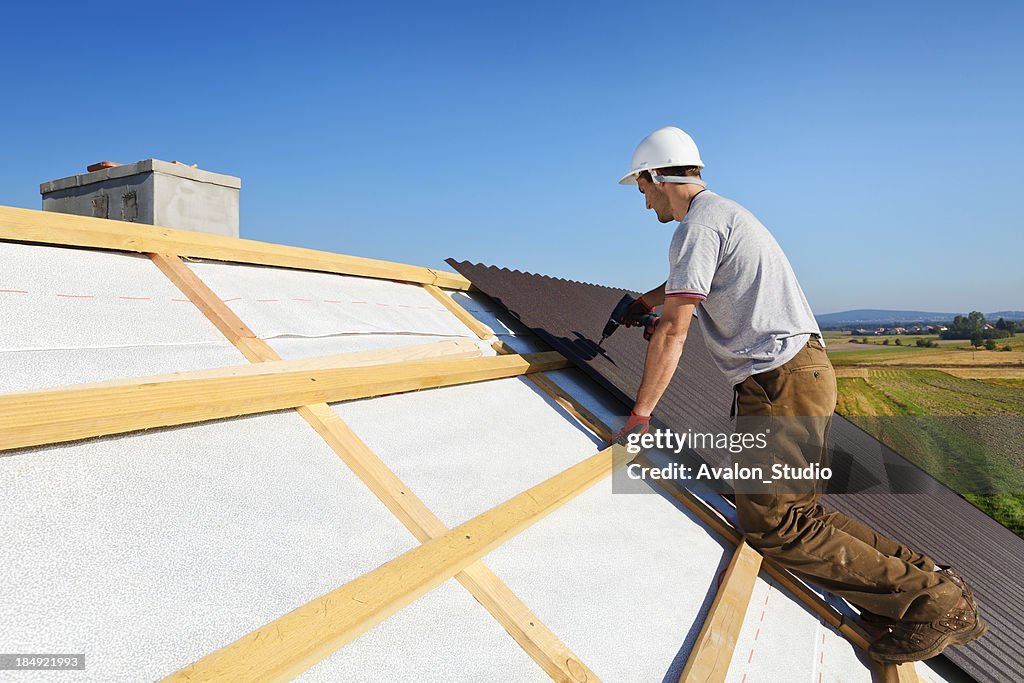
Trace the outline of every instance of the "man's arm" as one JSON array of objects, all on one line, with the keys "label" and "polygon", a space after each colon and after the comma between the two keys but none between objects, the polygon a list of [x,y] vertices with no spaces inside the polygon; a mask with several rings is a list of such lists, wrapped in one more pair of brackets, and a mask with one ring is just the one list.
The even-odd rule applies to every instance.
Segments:
[{"label": "man's arm", "polygon": [[[644,368],[643,377],[633,410],[636,415],[647,416],[651,415],[658,402],[667,388],[677,368],[695,307],[700,300],[686,297],[668,297],[664,302],[664,307],[660,321],[649,343]],[[664,285],[660,289],[664,299]]]}]

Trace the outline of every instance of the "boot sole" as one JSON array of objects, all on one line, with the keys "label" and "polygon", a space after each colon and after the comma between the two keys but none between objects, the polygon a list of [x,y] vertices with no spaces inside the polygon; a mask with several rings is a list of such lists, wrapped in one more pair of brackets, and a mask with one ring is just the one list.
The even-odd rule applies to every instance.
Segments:
[{"label": "boot sole", "polygon": [[898,664],[926,660],[939,655],[948,645],[963,645],[983,636],[988,630],[988,624],[978,615],[974,628],[961,633],[950,634],[945,638],[940,640],[931,648],[911,653],[880,654],[869,651],[869,655],[878,662]]}]

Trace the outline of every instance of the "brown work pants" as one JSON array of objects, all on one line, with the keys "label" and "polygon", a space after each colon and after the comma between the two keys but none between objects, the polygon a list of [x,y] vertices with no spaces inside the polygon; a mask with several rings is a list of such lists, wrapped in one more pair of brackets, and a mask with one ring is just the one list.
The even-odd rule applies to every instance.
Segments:
[{"label": "brown work pants", "polygon": [[[801,490],[772,486],[747,494],[737,492],[735,499],[740,525],[748,542],[768,557],[800,577],[843,598],[858,607],[889,618],[928,622],[939,618],[959,601],[960,589],[934,572],[935,563],[929,558],[878,533],[851,518],[817,505],[823,492],[804,485]],[[771,420],[777,432],[771,443],[775,460],[799,467],[824,462],[828,432],[837,399],[835,372],[819,340],[814,336],[794,358],[777,369],[754,375],[736,386],[737,427],[768,418],[799,416],[818,418],[810,420]]]}]

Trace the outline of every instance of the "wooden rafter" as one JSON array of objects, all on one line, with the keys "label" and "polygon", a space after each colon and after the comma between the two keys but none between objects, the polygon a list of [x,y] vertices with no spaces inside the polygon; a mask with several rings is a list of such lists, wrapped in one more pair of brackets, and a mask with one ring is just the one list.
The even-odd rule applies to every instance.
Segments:
[{"label": "wooden rafter", "polygon": [[424,285],[424,289],[455,316],[459,320],[481,339],[486,340],[494,337],[494,332],[484,324],[479,321],[457,302],[453,300],[451,296],[435,285]]},{"label": "wooden rafter", "polygon": [[468,566],[530,525],[583,492],[610,474],[614,466],[625,462],[613,457],[613,449],[608,448],[438,537],[433,539],[343,586],[310,602],[173,674],[167,681],[288,680],[307,669]]},{"label": "wooden rafter", "polygon": [[466,290],[470,288],[469,281],[457,274],[423,267],[223,236],[91,217],[0,206],[0,239],[37,243],[86,247],[146,253],[167,254],[232,262],[283,267],[443,286],[452,289]]},{"label": "wooden rafter", "polygon": [[762,556],[742,540],[737,547],[725,573],[710,609],[709,614],[703,625],[679,680],[686,683],[713,683],[725,680],[761,565]]},{"label": "wooden rafter", "polygon": [[[337,455],[406,527],[421,543],[448,533],[449,529],[397,475],[380,460],[325,402],[297,407],[296,412],[316,430]],[[557,681],[599,683],[599,678],[490,570],[479,560],[467,566],[454,576],[491,614],[552,679]],[[150,254],[154,261],[242,352],[253,363],[265,365],[281,361],[270,346],[256,336],[220,298],[178,258]],[[481,351],[475,343],[462,340],[439,343],[460,348],[471,347],[477,357]]]}]

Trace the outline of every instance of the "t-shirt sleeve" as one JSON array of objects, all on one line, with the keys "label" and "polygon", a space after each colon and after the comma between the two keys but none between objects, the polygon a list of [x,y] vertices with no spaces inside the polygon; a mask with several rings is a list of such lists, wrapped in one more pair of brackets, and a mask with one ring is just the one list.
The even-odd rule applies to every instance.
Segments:
[{"label": "t-shirt sleeve", "polygon": [[673,237],[670,249],[669,276],[666,285],[666,297],[684,297],[705,301],[711,290],[711,286],[718,264],[721,245],[718,234],[710,228],[697,224],[690,224],[677,230]]}]

